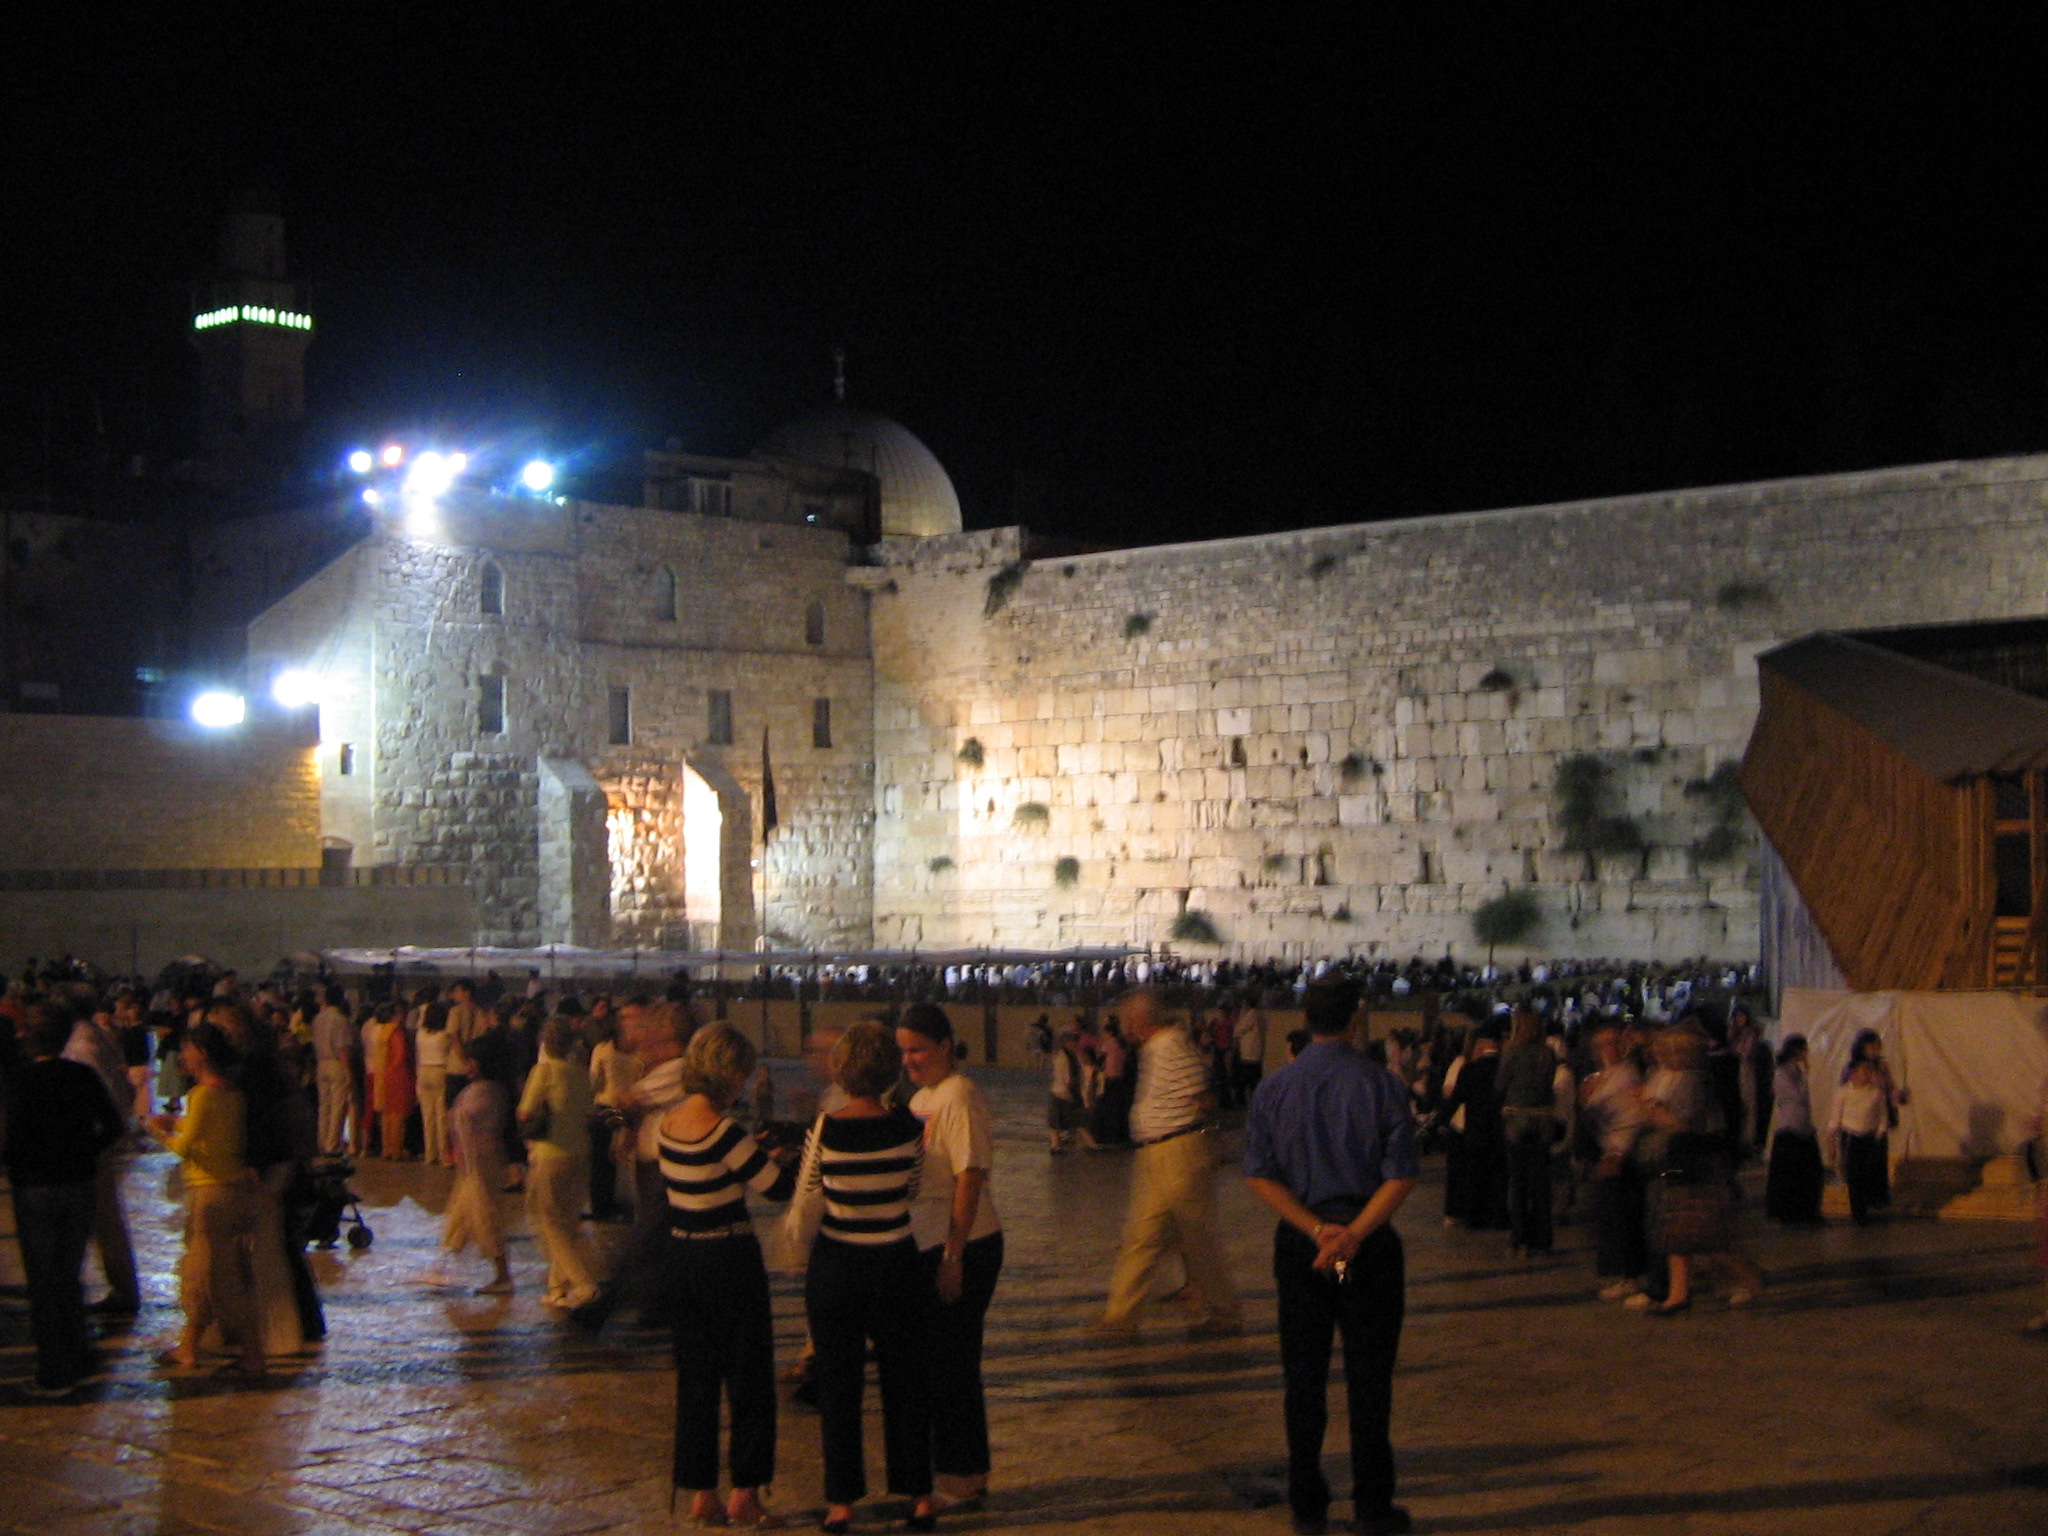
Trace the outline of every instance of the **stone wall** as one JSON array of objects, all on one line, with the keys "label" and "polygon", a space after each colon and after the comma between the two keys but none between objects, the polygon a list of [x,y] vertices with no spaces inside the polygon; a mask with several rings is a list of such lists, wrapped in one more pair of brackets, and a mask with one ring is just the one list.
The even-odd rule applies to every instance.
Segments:
[{"label": "stone wall", "polygon": [[311,867],[320,864],[319,791],[309,721],[259,713],[241,728],[213,732],[183,721],[0,714],[0,870],[73,870]]},{"label": "stone wall", "polygon": [[[1019,563],[1026,550],[1019,529],[885,545],[886,572],[854,573],[873,594],[876,780],[874,933],[879,944],[1162,942],[1183,909],[1207,915],[1235,952],[1475,953],[1470,914],[1489,896],[1532,887],[1544,917],[1527,950],[1548,954],[1754,957],[1758,943],[1755,843],[1716,863],[1697,850],[1714,822],[1703,781],[1742,752],[1757,704],[1756,654],[1806,631],[2048,614],[2048,458],[2023,458],[1684,492]],[[1562,850],[1554,788],[1559,763],[1582,754],[1604,765],[1611,793],[1602,814],[1634,825],[1647,850],[1598,858]],[[1010,588],[992,616],[990,580]]]}]

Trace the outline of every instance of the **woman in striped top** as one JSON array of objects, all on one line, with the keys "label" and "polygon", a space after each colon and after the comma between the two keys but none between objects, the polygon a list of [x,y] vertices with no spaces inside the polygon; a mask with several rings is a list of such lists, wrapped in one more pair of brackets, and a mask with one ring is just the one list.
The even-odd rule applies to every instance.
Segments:
[{"label": "woman in striped top", "polygon": [[[694,1034],[680,1064],[684,1097],[666,1112],[658,1127],[659,1168],[667,1191],[673,1259],[677,1409],[672,1485],[692,1493],[691,1518],[698,1523],[779,1526],[760,1504],[760,1488],[773,1479],[776,1435],[772,1316],[766,1271],[746,1207],[746,1188],[772,1200],[787,1200],[795,1179],[730,1119],[725,1110],[754,1072],[755,1048],[730,1025],[711,1023]],[[722,1509],[717,1498],[720,1387],[729,1405],[731,1494]]]},{"label": "woman in striped top", "polygon": [[882,1102],[901,1071],[901,1055],[889,1030],[878,1022],[850,1027],[831,1053],[834,1080],[850,1099],[844,1107],[818,1118],[809,1138],[790,1221],[795,1249],[809,1252],[805,1304],[815,1346],[827,1510],[821,1527],[832,1536],[848,1530],[854,1504],[866,1494],[861,1415],[865,1345],[873,1340],[882,1399],[887,1489],[916,1500],[907,1526],[914,1531],[935,1530],[926,1339],[928,1285],[912,1237],[910,1207],[919,1183],[923,1127],[906,1109]]}]

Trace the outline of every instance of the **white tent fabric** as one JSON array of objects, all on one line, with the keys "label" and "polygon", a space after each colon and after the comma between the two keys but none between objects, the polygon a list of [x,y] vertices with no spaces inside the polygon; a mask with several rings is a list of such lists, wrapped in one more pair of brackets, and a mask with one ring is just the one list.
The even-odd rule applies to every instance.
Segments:
[{"label": "white tent fabric", "polygon": [[1855,1037],[1864,1029],[1877,1030],[1896,1083],[1910,1095],[1892,1139],[1892,1157],[1983,1158],[2012,1152],[2029,1136],[2048,1074],[2048,1000],[2001,992],[1854,992],[1788,988],[1782,996],[1778,1037],[1800,1032],[1809,1041],[1811,1097],[1816,1126],[1825,1129],[1835,1090]]}]

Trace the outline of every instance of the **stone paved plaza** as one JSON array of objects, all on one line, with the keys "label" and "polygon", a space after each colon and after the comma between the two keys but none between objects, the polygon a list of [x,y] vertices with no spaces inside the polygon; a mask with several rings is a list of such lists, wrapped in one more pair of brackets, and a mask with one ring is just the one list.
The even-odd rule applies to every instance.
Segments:
[{"label": "stone paved plaza", "polygon": [[[1773,1285],[1756,1306],[1656,1322],[1593,1300],[1586,1229],[1563,1228],[1557,1256],[1529,1268],[1507,1262],[1501,1235],[1444,1231],[1435,1167],[1400,1222],[1409,1249],[1409,1313],[1395,1395],[1402,1495],[1421,1530],[1637,1533],[2038,1533],[2048,1529],[2048,1347],[2018,1333],[2040,1298],[2025,1228],[1902,1222],[1876,1230],[1785,1234],[1764,1228],[1750,1203],[1748,1236]],[[1,1241],[0,1528],[28,1533],[403,1532],[488,1536],[667,1530],[672,1377],[661,1337],[631,1330],[589,1343],[543,1312],[535,1244],[514,1244],[521,1293],[506,1302],[423,1290],[448,1178],[415,1165],[365,1164],[356,1182],[377,1235],[369,1251],[315,1256],[332,1332],[326,1347],[253,1389],[154,1372],[149,1349],[173,1329],[178,1216],[165,1155],[135,1159],[127,1181],[150,1300],[140,1328],[112,1345],[110,1378],[71,1401],[46,1405],[20,1393],[30,1359],[14,1244]],[[1119,1154],[1048,1156],[1038,1131],[1039,1083],[993,1073],[1003,1130],[995,1185],[1008,1227],[1009,1261],[991,1318],[988,1370],[997,1464],[990,1510],[946,1522],[951,1529],[1284,1533],[1273,1294],[1264,1259],[1271,1227],[1234,1176],[1221,1193],[1251,1323],[1244,1339],[1191,1344],[1162,1316],[1135,1347],[1103,1349],[1083,1331],[1112,1261],[1128,1164]],[[817,1420],[785,1403],[775,1507],[807,1526],[819,1510]],[[777,1282],[778,1356],[793,1359],[802,1329],[796,1286]],[[900,1528],[900,1506],[863,1506],[864,1529]]]}]

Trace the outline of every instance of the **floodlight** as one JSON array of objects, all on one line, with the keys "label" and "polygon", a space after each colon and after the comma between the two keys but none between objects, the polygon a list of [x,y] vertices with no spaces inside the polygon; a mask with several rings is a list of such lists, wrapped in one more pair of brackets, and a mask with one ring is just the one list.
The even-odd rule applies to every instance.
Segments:
[{"label": "floodlight", "polygon": [[206,691],[193,698],[189,711],[190,717],[196,724],[209,729],[226,729],[242,724],[246,716],[245,700],[239,695],[218,691]]},{"label": "floodlight", "polygon": [[362,499],[365,504],[373,508],[381,507],[385,501],[381,492],[373,487],[363,489]]},{"label": "floodlight", "polygon": [[535,460],[526,464],[520,473],[520,482],[528,491],[538,494],[547,491],[555,482],[556,472],[551,464],[543,460]]},{"label": "floodlight", "polygon": [[465,460],[463,455],[447,457],[430,450],[417,456],[407,474],[404,488],[408,499],[433,501],[451,488]]},{"label": "floodlight", "polygon": [[402,445],[394,443],[385,446],[382,450],[380,456],[382,464],[386,467],[394,468],[403,463],[405,456],[405,451]]},{"label": "floodlight", "polygon": [[288,710],[296,710],[318,702],[319,679],[316,674],[302,668],[289,668],[280,672],[273,681],[271,691],[273,700],[281,707]]},{"label": "floodlight", "polygon": [[452,476],[459,475],[467,470],[469,459],[468,454],[458,452],[448,456],[447,462]]},{"label": "floodlight", "polygon": [[360,475],[369,473],[376,463],[374,457],[367,449],[357,449],[350,453],[347,460],[348,466],[352,472]]}]

